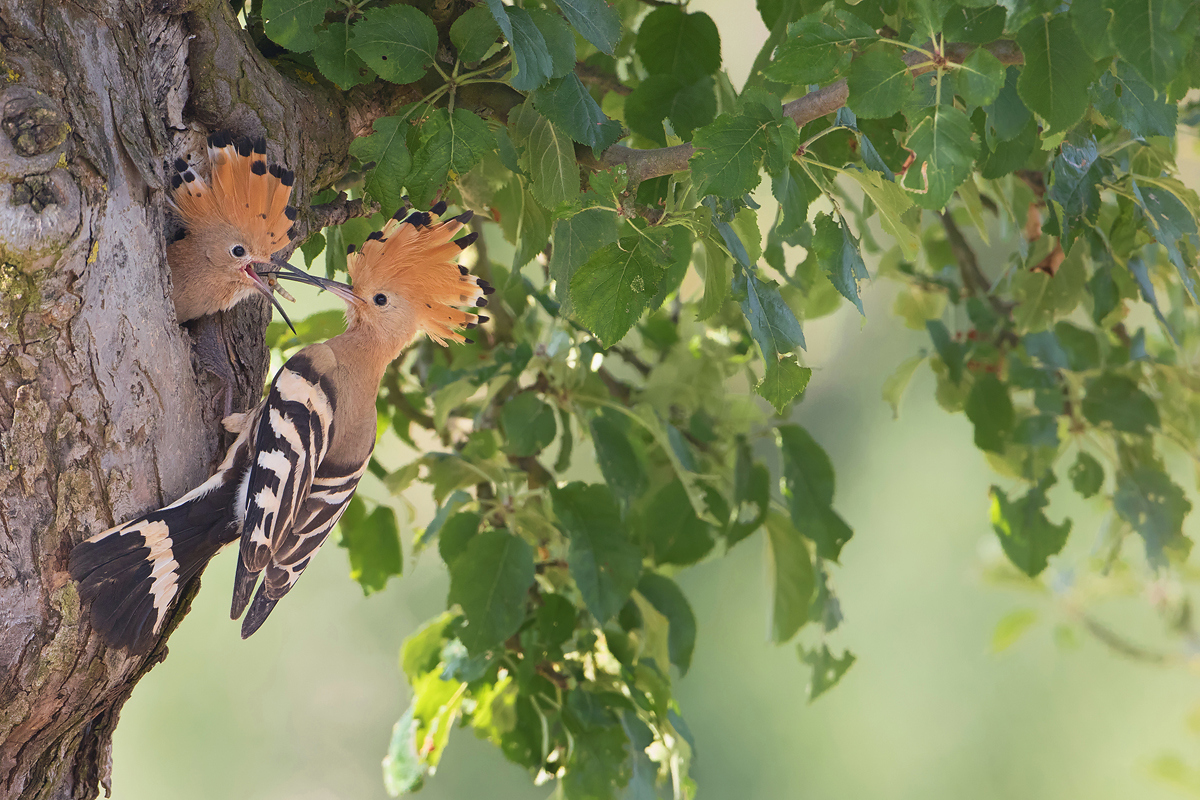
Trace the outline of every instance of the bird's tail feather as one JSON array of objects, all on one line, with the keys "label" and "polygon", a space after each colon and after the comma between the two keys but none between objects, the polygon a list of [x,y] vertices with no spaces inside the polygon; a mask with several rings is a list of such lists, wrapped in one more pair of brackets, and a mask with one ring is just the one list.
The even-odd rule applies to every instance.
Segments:
[{"label": "bird's tail feather", "polygon": [[[244,470],[244,454],[239,459],[232,450],[221,469],[204,484],[175,503],[87,539],[72,550],[69,562],[70,575],[78,582],[81,599],[91,607],[91,625],[111,647],[124,648],[136,654],[145,654],[153,646],[171,607],[186,583],[197,575],[222,546],[236,540],[241,532],[235,510],[238,478]],[[245,451],[244,442],[238,442],[233,449]]]}]

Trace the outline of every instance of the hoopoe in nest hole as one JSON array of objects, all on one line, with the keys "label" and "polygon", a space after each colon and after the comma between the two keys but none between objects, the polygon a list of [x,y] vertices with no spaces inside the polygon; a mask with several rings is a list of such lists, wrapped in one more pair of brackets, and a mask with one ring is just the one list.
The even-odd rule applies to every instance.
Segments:
[{"label": "hoopoe in nest hole", "polygon": [[69,569],[91,611],[91,625],[109,645],[141,654],[150,651],[184,585],[224,546],[240,540],[231,613],[235,620],[245,612],[240,635],[247,638],[261,626],[278,601],[292,588],[346,508],[370,460],[376,437],[376,398],[384,370],[421,331],[439,343],[468,341],[459,331],[488,320],[476,313],[494,289],[457,264],[458,254],[478,237],[475,232],[454,240],[472,212],[438,222],[446,204],[440,202],[430,210],[392,219],[347,258],[352,285],[306,276],[345,301],[347,330],[325,342],[304,347],[286,362],[272,380],[267,397],[254,410],[228,417],[224,425],[238,436],[214,476],[171,505],[91,537],[72,550]]},{"label": "hoopoe in nest hole", "polygon": [[181,323],[231,308],[256,292],[264,294],[276,307],[290,327],[291,323],[273,293],[274,281],[263,277],[266,272],[278,273],[282,269],[298,276],[307,275],[274,256],[294,238],[293,224],[298,210],[289,204],[295,177],[294,172],[266,160],[266,139],[234,138],[227,132],[218,132],[207,137],[209,170],[206,178],[181,157],[175,160],[168,203],[184,226],[167,248],[177,320]]}]

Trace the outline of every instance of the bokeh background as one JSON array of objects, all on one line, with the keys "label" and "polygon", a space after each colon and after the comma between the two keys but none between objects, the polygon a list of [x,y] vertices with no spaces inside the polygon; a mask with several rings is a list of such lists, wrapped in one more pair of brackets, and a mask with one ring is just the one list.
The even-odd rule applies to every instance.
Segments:
[{"label": "bokeh background", "polygon": [[[987,469],[964,415],[949,416],[934,403],[932,373],[921,366],[896,419],[879,396],[883,382],[900,362],[928,344],[925,333],[907,330],[890,312],[895,288],[880,280],[864,288],[865,321],[851,307],[806,326],[807,362],[816,372],[795,416],[829,452],[837,473],[836,507],[856,531],[833,576],[846,619],[830,644],[851,649],[859,659],[839,686],[810,705],[805,698],[809,672],[792,648],[767,643],[768,580],[760,537],[739,545],[727,558],[693,567],[678,577],[698,616],[699,637],[691,672],[678,683],[678,701],[696,740],[699,798],[1005,799],[1167,799],[1187,796],[1164,776],[1164,756],[1200,764],[1200,680],[1184,666],[1157,667],[1115,653],[1078,627],[1063,593],[1040,594],[987,579],[1002,558],[987,519],[989,484],[1006,484]],[[349,578],[346,552],[329,543],[263,630],[244,643],[227,614],[235,554],[227,551],[209,567],[191,613],[171,639],[169,658],[141,681],[121,717],[113,748],[115,800],[316,800],[385,798],[380,767],[392,726],[408,705],[409,693],[397,663],[401,640],[444,608],[449,578],[435,551],[411,557],[411,526],[405,533],[405,575],[368,599]],[[467,730],[456,730],[440,767],[419,798],[546,798],[554,786],[533,787],[529,776]],[[722,33],[725,64],[739,87],[766,33],[751,1],[692,0],[690,8],[711,13]],[[1052,581],[1064,587],[1089,553],[1103,517],[1061,485],[1051,491],[1053,521],[1069,515],[1076,523],[1067,550],[1051,562]],[[1148,650],[1165,644],[1162,626],[1144,597],[1106,602],[1097,618]],[[1033,611],[1037,619],[1010,647],[996,650],[997,625]],[[424,527],[435,510],[426,493],[410,493],[414,526]],[[391,436],[379,445],[388,464],[404,464],[413,457]],[[296,315],[332,305],[305,295]],[[386,489],[364,481],[363,494],[384,501]],[[1196,480],[1185,472],[1176,481],[1190,487]],[[1200,186],[1193,170],[1186,183]]]}]

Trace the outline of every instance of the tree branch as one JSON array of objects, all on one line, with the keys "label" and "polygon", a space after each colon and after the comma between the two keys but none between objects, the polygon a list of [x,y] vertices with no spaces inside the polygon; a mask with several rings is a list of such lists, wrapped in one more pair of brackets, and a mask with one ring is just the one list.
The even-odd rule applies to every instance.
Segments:
[{"label": "tree branch", "polygon": [[[310,224],[311,230],[317,230],[332,225],[339,225],[353,218],[370,216],[380,210],[379,204],[361,198],[350,200],[343,191],[335,200],[329,203],[310,206]],[[298,238],[303,239],[303,230]]]},{"label": "tree branch", "polygon": [[962,278],[964,291],[968,297],[974,296],[981,297],[987,301],[995,313],[1004,319],[1009,316],[1010,307],[1004,302],[990,293],[989,288],[990,282],[979,266],[975,253],[948,211],[939,214],[952,252],[958,264]]},{"label": "tree branch", "polygon": [[[688,169],[694,149],[690,143],[670,147],[642,150],[614,144],[602,154],[600,161],[603,168],[623,164],[627,166],[628,183],[631,190],[642,181]],[[835,112],[846,104],[848,97],[847,80],[843,79],[784,104],[782,112],[800,127],[814,120]],[[999,41],[983,46],[1004,64],[1023,64],[1023,55],[1015,43],[1008,41]],[[902,57],[915,76],[936,68],[937,64],[929,60],[923,53],[912,51]],[[946,46],[942,59],[946,62],[961,63],[977,46],[969,44],[953,43]]]}]

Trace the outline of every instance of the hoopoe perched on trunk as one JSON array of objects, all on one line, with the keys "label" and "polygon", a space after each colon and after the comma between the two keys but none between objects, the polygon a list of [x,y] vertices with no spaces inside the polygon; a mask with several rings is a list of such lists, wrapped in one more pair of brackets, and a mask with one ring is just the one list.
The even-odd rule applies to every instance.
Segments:
[{"label": "hoopoe perched on trunk", "polygon": [[181,323],[231,308],[257,291],[267,296],[287,321],[286,314],[272,292],[273,287],[256,270],[263,265],[276,272],[285,265],[272,257],[291,241],[297,209],[289,204],[295,177],[293,172],[266,160],[266,139],[233,138],[229,133],[219,132],[207,137],[209,170],[206,178],[182,158],[175,159],[169,203],[184,227],[167,249],[177,320]]},{"label": "hoopoe perched on trunk", "polygon": [[471,217],[471,212],[435,224],[446,205],[440,202],[430,211],[395,217],[347,258],[352,285],[314,279],[346,303],[347,330],[325,342],[306,346],[287,361],[273,379],[266,399],[252,411],[227,417],[224,425],[238,436],[216,473],[206,482],[171,505],[94,536],[73,548],[69,569],[91,611],[91,624],[110,645],[145,654],[153,645],[181,588],[224,546],[240,539],[231,616],[236,620],[249,605],[241,630],[243,639],[255,632],[300,576],[346,508],[371,457],[377,435],[376,398],[385,369],[421,331],[443,345],[447,341],[468,341],[458,330],[473,327],[488,318],[456,307],[479,308],[494,289],[456,264],[458,254],[478,237],[476,233],[452,239]]}]

